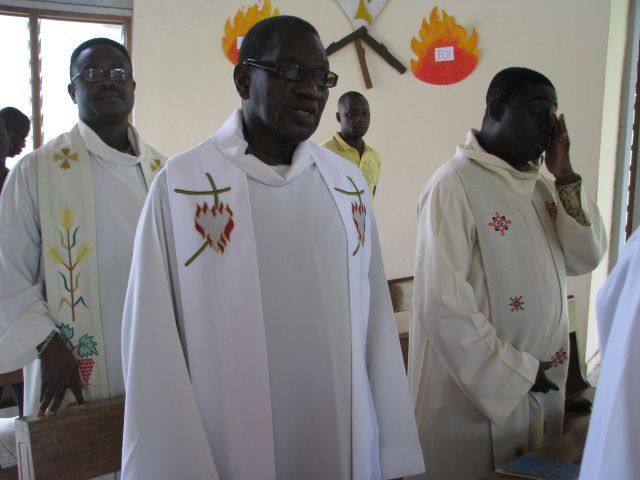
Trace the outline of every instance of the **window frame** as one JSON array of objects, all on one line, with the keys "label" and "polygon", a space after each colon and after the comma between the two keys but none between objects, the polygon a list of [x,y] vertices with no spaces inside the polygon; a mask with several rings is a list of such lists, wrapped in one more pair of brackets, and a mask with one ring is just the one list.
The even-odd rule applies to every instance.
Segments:
[{"label": "window frame", "polygon": [[33,151],[42,146],[44,140],[42,126],[42,92],[40,32],[40,20],[56,20],[89,23],[96,23],[122,25],[124,29],[124,46],[129,52],[132,41],[131,16],[108,15],[93,13],[83,13],[16,7],[0,6],[0,15],[8,16],[25,17],[29,19],[29,39],[32,110],[31,114],[32,120],[33,144]]}]

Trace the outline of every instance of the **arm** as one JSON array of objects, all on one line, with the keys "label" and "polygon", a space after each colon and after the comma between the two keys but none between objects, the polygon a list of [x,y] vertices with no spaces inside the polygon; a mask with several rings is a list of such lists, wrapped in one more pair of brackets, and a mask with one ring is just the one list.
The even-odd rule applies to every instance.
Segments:
[{"label": "arm", "polygon": [[21,368],[36,359],[36,348],[56,327],[48,314],[48,310],[44,295],[44,285],[40,270],[41,254],[41,243],[37,196],[35,155],[31,154],[21,161],[9,175],[0,198],[0,222],[3,232],[0,242],[0,371],[9,371]]},{"label": "arm", "polygon": [[136,235],[132,265],[123,314],[122,339],[123,368],[126,393],[124,433],[122,456],[122,479],[154,478],[158,479],[189,478],[217,479],[218,477],[191,384],[176,324],[178,320],[172,280],[178,273],[172,260],[173,238],[167,192],[165,170],[154,182],[142,212]]},{"label": "arm", "polygon": [[[420,201],[415,279],[414,286],[414,323],[424,330],[430,342],[450,375],[471,402],[491,421],[496,423],[506,418],[533,386],[540,366],[539,361],[527,352],[520,351],[498,337],[495,328],[483,312],[477,300],[487,296],[485,276],[476,274],[482,269],[477,243],[474,219],[463,188],[455,172],[442,170],[433,180]],[[472,276],[472,265],[476,276]]]},{"label": "arm", "polygon": [[396,478],[420,473],[425,471],[413,411],[413,407],[409,393],[399,341],[395,317],[391,303],[388,285],[384,270],[375,222],[372,222],[372,245],[371,264],[369,273],[370,291],[369,320],[367,334],[367,366],[380,434],[380,455],[382,478]]},{"label": "arm", "polygon": [[548,170],[555,178],[555,185],[559,199],[556,226],[558,236],[563,248],[568,275],[577,275],[589,272],[597,266],[603,257],[607,247],[606,231],[596,205],[588,201],[582,187],[581,177],[574,172],[570,160],[570,141],[563,113],[558,117],[554,109],[549,114],[550,121],[553,128],[553,132],[549,148],[545,151],[545,163]]},{"label": "arm", "polygon": [[[43,343],[52,331],[56,330],[55,324],[48,314],[48,307],[44,297],[44,284],[40,267],[42,252],[38,209],[35,154],[31,154],[21,161],[9,177],[0,201],[0,225],[4,225],[10,233],[2,236],[0,252],[0,372],[23,367],[35,359],[38,348],[42,349]],[[78,403],[84,402],[76,359],[59,336],[55,335],[47,344],[41,358],[41,389],[39,414],[55,414],[62,402],[67,388],[71,389]]]}]

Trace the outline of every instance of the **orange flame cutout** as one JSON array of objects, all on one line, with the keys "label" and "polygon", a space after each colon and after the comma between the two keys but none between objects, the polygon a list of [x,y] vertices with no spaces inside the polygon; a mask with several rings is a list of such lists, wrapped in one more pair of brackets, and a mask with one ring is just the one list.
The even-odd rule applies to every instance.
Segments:
[{"label": "orange flame cutout", "polygon": [[411,68],[415,77],[424,82],[439,85],[449,85],[460,81],[467,77],[476,67],[479,54],[477,44],[478,36],[475,28],[470,36],[466,29],[458,24],[453,16],[442,10],[442,18],[438,12],[438,7],[434,7],[430,14],[430,23],[423,19],[418,39],[413,37],[411,41],[411,49],[419,57],[411,60]]},{"label": "orange flame cutout", "polygon": [[222,47],[226,57],[234,64],[237,64],[239,53],[238,42],[238,38],[244,37],[250,28],[255,24],[261,20],[279,15],[278,9],[271,10],[270,0],[264,0],[262,8],[257,3],[247,8],[240,8],[236,13],[232,23],[230,18],[227,19],[225,25],[225,34],[222,40]]}]

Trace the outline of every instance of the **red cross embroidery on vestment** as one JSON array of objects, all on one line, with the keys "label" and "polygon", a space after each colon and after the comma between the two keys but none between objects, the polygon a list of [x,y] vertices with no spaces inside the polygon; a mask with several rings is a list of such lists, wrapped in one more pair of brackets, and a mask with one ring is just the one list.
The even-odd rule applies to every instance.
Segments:
[{"label": "red cross embroidery on vestment", "polygon": [[500,233],[501,236],[504,236],[506,231],[507,231],[512,222],[511,220],[506,218],[506,216],[498,214],[500,212],[496,212],[495,216],[493,216],[491,222],[488,223],[488,226],[494,228],[495,231]]},{"label": "red cross embroidery on vestment", "polygon": [[523,296],[517,296],[515,297],[510,297],[511,302],[508,305],[510,308],[512,312],[517,311],[523,311],[524,309],[524,304],[527,303],[523,300]]},{"label": "red cross embroidery on vestment", "polygon": [[557,213],[557,205],[554,201],[550,202],[545,201],[545,208],[550,217],[556,217]]},{"label": "red cross embroidery on vestment", "polygon": [[561,346],[560,350],[555,353],[550,359],[550,360],[553,364],[554,368],[564,363],[565,360],[567,360],[568,356],[566,351]]}]

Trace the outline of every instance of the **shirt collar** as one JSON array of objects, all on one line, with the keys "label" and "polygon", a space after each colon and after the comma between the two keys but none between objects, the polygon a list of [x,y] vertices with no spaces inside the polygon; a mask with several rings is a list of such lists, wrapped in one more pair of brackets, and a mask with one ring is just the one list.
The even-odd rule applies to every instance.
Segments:
[{"label": "shirt collar", "polygon": [[[336,132],[333,137],[337,145],[340,150],[345,151],[352,150],[357,152],[357,150],[346,142],[341,136],[339,132]],[[364,145],[364,148],[363,153],[369,151],[370,147],[363,141]]]},{"label": "shirt collar", "polygon": [[132,125],[128,125],[128,139],[136,155],[131,155],[127,153],[118,151],[108,145],[85,123],[81,120],[78,120],[79,133],[85,143],[86,147],[90,154],[106,162],[118,165],[127,166],[131,166],[139,163],[142,159],[142,153],[140,147],[139,135],[136,129]]},{"label": "shirt collar", "polygon": [[252,154],[246,154],[248,144],[244,137],[242,126],[242,119],[241,110],[239,109],[232,114],[212,138],[221,153],[232,163],[242,170],[251,178],[267,185],[280,186],[291,182],[315,163],[312,153],[312,144],[309,140],[302,142],[296,147],[292,159],[292,163],[288,170],[282,175],[278,174],[275,170]]},{"label": "shirt collar", "polygon": [[482,148],[477,139],[478,130],[472,129],[467,134],[466,139],[464,144],[458,146],[456,150],[456,155],[468,158],[502,178],[515,190],[525,194],[532,194],[536,182],[540,177],[539,166],[532,162],[529,165],[529,171],[521,171],[514,168],[505,161],[498,157],[487,152]]}]

